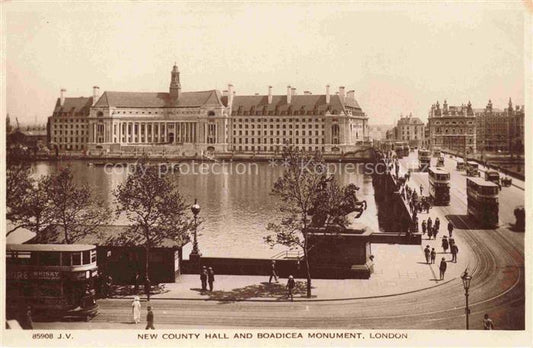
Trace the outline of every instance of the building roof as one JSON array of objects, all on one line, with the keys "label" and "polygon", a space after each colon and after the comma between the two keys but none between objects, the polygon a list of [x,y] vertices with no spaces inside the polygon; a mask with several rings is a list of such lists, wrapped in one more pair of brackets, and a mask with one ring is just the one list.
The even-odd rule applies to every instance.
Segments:
[{"label": "building roof", "polygon": [[398,125],[423,125],[424,123],[417,117],[403,117],[398,120]]},{"label": "building roof", "polygon": [[[239,96],[237,95],[233,97],[232,111],[237,112],[240,110],[248,112],[253,110],[258,111],[277,111],[278,113],[287,112],[290,108],[293,112],[298,111],[303,112],[307,115],[307,112],[316,110],[320,113],[324,113],[329,109],[333,113],[339,113],[343,111],[347,111],[346,108],[353,108],[357,111],[362,112],[361,108],[355,99],[346,97],[342,98],[338,95],[330,95],[330,101],[329,106],[326,102],[326,95],[316,95],[310,94],[308,95],[295,95],[291,96],[291,104],[288,103],[287,95],[272,95],[272,103],[268,104],[268,95]],[[227,97],[223,97],[222,100],[227,106]]]},{"label": "building roof", "polygon": [[71,116],[73,115],[88,116],[93,102],[93,98],[79,97],[73,98],[69,97],[64,99],[64,103],[62,107],[61,105],[60,98],[57,99],[56,104],[54,110],[54,116],[60,116],[66,113]]},{"label": "building roof", "polygon": [[15,251],[65,251],[69,252],[84,251],[94,249],[96,245],[84,244],[6,244],[6,252]]},{"label": "building roof", "polygon": [[[131,246],[133,245],[121,243],[117,238],[118,236],[127,231],[130,226],[126,225],[105,225],[97,227],[95,233],[84,236],[74,242],[77,244],[88,244],[102,246]],[[26,242],[30,244],[64,244],[64,234],[61,230],[59,232],[60,226],[55,226],[47,229],[47,230],[38,234],[33,238]],[[178,241],[170,239],[164,239],[161,245],[155,247],[171,248],[183,246],[186,242],[182,244]]]},{"label": "building roof", "polygon": [[95,105],[95,107],[129,107],[134,108],[151,107],[155,108],[174,107],[189,107],[212,106],[218,106],[223,105],[220,97],[220,93],[216,90],[207,90],[209,91],[185,92],[180,93],[179,99],[173,99],[168,92],[123,92],[107,91],[103,94]]}]

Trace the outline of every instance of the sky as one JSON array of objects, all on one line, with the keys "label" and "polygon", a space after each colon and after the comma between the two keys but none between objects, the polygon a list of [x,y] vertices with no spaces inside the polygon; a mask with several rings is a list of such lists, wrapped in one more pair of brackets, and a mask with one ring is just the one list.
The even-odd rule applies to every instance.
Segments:
[{"label": "sky", "polygon": [[297,88],[298,93],[308,90],[315,94],[324,94],[327,83],[335,93],[340,85],[355,91],[356,99],[368,116],[370,124],[392,124],[402,115],[411,114],[425,120],[431,104],[446,99],[449,105],[460,105],[469,101],[477,108],[484,108],[490,98],[496,108],[504,108],[510,96],[515,104],[524,104],[524,9],[521,3],[421,3],[317,2],[313,3],[239,2],[188,3],[182,2],[9,2],[3,4],[6,90],[6,109],[13,121],[16,116],[21,123],[45,122],[52,112],[61,88],[67,89],[67,97],[92,96],[92,86],[97,85],[101,91],[168,91],[172,65],[176,62],[180,69],[182,91],[225,89],[232,82],[238,95],[265,94],[270,84],[274,94],[285,94],[287,85]]}]

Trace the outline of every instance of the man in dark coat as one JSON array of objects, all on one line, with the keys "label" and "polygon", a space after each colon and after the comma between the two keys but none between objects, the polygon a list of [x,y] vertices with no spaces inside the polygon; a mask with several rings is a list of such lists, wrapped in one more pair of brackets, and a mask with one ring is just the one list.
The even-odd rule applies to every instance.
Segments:
[{"label": "man in dark coat", "polygon": [[292,275],[290,275],[288,279],[287,285],[288,293],[288,297],[292,298],[291,299],[292,302],[293,300],[293,291],[295,287],[295,283],[294,279]]},{"label": "man in dark coat", "polygon": [[208,273],[206,267],[207,266],[203,266],[201,271],[200,273],[200,277],[202,289],[203,291],[207,290],[207,285]]},{"label": "man in dark coat", "polygon": [[440,272],[440,280],[443,280],[444,278],[445,273],[447,268],[447,264],[444,257],[443,259],[442,257],[439,268]]},{"label": "man in dark coat", "polygon": [[426,259],[426,263],[429,264],[430,262],[430,255],[431,251],[429,247],[429,246],[428,244],[424,250],[425,257]]},{"label": "man in dark coat", "polygon": [[278,280],[278,276],[276,270],[276,262],[274,259],[271,264],[271,268],[270,273],[269,283],[271,283],[272,279],[273,277],[274,279],[277,284]]},{"label": "man in dark coat", "polygon": [[451,221],[448,223],[448,227],[449,237],[452,237],[454,227],[452,222]]},{"label": "man in dark coat", "polygon": [[213,284],[215,280],[215,275],[214,271],[212,267],[209,267],[208,270],[208,277],[209,291],[213,291]]},{"label": "man in dark coat", "polygon": [[147,315],[147,325],[145,329],[147,330],[150,329],[155,329],[154,324],[154,315],[152,311],[151,306],[148,306],[147,309],[148,310]]},{"label": "man in dark coat", "polygon": [[451,248],[450,248],[452,256],[452,262],[457,263],[457,258],[458,248],[456,244],[454,243],[455,244],[451,245]]}]

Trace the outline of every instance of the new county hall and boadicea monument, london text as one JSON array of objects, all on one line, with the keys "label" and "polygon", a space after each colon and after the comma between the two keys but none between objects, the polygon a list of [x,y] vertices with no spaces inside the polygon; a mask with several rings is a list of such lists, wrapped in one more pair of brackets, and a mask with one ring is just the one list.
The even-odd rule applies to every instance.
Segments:
[{"label": "new county hall and boadicea monument, london text", "polygon": [[228,90],[222,92],[215,90],[188,92],[182,91],[178,67],[174,65],[168,92],[118,92],[106,91],[100,96],[98,87],[93,87],[93,98],[66,98],[63,89],[48,124],[50,146],[62,151],[82,151],[87,150],[91,153],[105,151],[110,153],[135,151],[175,153],[191,153],[202,154],[207,152],[224,153],[273,153],[280,150],[285,142],[307,151],[321,151],[327,153],[344,153],[365,149],[368,145],[368,118],[355,99],[355,91],[345,92],[345,87],[340,87],[338,93],[332,94],[328,85],[325,94],[315,95],[307,91],[298,96],[295,88],[288,87],[285,95],[272,95],[272,87],[268,87],[268,95],[239,96],[235,93],[233,85],[228,85]]}]

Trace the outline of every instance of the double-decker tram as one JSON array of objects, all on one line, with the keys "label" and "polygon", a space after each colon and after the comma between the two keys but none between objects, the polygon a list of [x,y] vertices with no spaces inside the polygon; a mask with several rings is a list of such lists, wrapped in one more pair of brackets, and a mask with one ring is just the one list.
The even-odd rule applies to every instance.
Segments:
[{"label": "double-decker tram", "polygon": [[432,197],[435,205],[449,205],[450,199],[450,176],[449,172],[443,169],[431,167],[428,171],[429,189],[430,196]]},{"label": "double-decker tram", "polygon": [[480,176],[478,163],[477,163],[473,161],[467,161],[466,168],[467,176]]},{"label": "double-decker tram", "polygon": [[405,153],[404,146],[403,142],[395,142],[394,145],[394,150],[398,159],[400,159],[408,155],[408,151],[407,153]]},{"label": "double-decker tram", "polygon": [[44,244],[6,244],[6,308],[8,317],[16,317],[30,305],[33,314],[49,318],[76,317],[87,320],[97,314],[98,307],[95,301],[96,278],[98,274],[97,265],[96,246],[92,245]]},{"label": "double-decker tram", "polygon": [[440,148],[436,147],[433,150],[433,156],[439,158],[441,156],[441,152]]},{"label": "double-decker tram", "polygon": [[499,189],[497,185],[491,182],[484,180],[481,178],[467,178],[467,192],[468,214],[478,220],[483,227],[496,228],[498,225],[499,203],[498,198]]},{"label": "double-decker tram", "polygon": [[430,152],[429,150],[425,149],[420,149],[418,150],[419,170],[422,172],[427,172],[430,166],[431,157]]},{"label": "double-decker tram", "polygon": [[465,169],[465,163],[463,159],[459,157],[457,157],[456,160],[456,170],[459,171],[464,171]]}]

